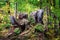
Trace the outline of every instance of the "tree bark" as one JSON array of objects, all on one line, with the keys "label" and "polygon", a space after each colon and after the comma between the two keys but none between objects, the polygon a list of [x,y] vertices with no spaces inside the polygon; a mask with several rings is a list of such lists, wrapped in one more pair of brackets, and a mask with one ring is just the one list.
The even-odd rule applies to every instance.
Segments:
[{"label": "tree bark", "polygon": [[42,7],[42,0],[40,0],[40,10]]},{"label": "tree bark", "polygon": [[49,2],[51,6],[55,7],[55,3],[56,5],[55,0],[49,0]]},{"label": "tree bark", "polygon": [[60,7],[60,0],[59,1],[59,9]]},{"label": "tree bark", "polygon": [[17,18],[17,1],[15,4],[15,10],[14,17]]},{"label": "tree bark", "polygon": [[8,5],[8,12],[10,15],[10,2],[7,0],[6,1],[6,5]]},{"label": "tree bark", "polygon": [[56,4],[55,1],[56,0],[53,0],[53,4],[54,8]]}]

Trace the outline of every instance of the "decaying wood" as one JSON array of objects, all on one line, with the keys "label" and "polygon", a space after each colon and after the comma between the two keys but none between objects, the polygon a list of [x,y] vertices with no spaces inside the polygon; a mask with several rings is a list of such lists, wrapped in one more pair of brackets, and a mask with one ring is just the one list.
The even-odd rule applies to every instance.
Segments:
[{"label": "decaying wood", "polygon": [[33,27],[30,27],[30,29],[21,33],[19,36],[31,36],[31,33],[34,31],[35,27],[35,26],[30,25]]}]

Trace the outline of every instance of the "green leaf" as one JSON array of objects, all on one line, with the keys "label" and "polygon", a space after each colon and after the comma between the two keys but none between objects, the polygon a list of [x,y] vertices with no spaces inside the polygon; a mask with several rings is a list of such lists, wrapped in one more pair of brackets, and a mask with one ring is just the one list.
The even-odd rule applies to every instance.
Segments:
[{"label": "green leaf", "polygon": [[37,24],[36,27],[36,29],[43,32],[44,30],[43,26],[41,24]]},{"label": "green leaf", "polygon": [[18,34],[22,31],[20,31],[19,28],[15,28],[14,33]]}]

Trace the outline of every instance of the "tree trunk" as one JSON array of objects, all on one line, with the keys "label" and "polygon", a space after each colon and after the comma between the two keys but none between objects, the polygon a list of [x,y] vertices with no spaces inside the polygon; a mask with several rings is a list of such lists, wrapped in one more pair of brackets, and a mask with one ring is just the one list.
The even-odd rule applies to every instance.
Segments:
[{"label": "tree trunk", "polygon": [[15,10],[14,17],[17,18],[17,1],[15,4]]},{"label": "tree trunk", "polygon": [[6,1],[6,5],[8,5],[8,12],[10,15],[10,2],[7,0]]},{"label": "tree trunk", "polygon": [[48,0],[45,1],[48,3]]},{"label": "tree trunk", "polygon": [[42,7],[42,0],[40,0],[40,10]]},{"label": "tree trunk", "polygon": [[54,8],[56,4],[55,1],[56,0],[53,0],[53,4]]},{"label": "tree trunk", "polygon": [[60,7],[60,0],[59,1],[59,9]]},{"label": "tree trunk", "polygon": [[56,5],[55,0],[50,0],[49,2],[51,6],[55,7],[55,3]]}]

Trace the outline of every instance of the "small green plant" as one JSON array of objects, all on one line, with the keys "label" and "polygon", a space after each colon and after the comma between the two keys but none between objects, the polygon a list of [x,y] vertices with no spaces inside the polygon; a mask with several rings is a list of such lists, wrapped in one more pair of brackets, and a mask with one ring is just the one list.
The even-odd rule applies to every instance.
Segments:
[{"label": "small green plant", "polygon": [[10,28],[11,24],[5,24],[5,28]]},{"label": "small green plant", "polygon": [[0,29],[2,30],[6,28],[7,29],[11,28],[9,27],[12,25],[8,23],[6,24],[2,23],[1,25],[0,23]]},{"label": "small green plant", "polygon": [[14,32],[17,36],[21,31],[18,29],[20,28],[15,28]]},{"label": "small green plant", "polygon": [[29,17],[28,21],[29,20],[32,25],[33,23],[34,25],[35,21],[32,17]]},{"label": "small green plant", "polygon": [[36,29],[43,32],[44,30],[43,26],[39,24],[37,24],[35,29]]},{"label": "small green plant", "polygon": [[51,29],[54,27],[50,25],[49,26],[48,24],[48,28]]}]

